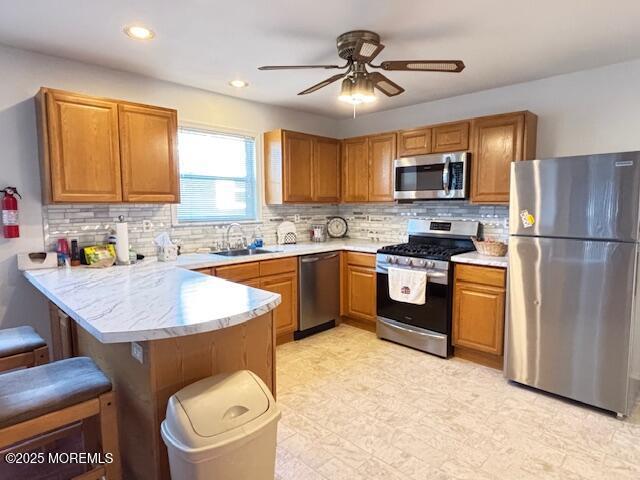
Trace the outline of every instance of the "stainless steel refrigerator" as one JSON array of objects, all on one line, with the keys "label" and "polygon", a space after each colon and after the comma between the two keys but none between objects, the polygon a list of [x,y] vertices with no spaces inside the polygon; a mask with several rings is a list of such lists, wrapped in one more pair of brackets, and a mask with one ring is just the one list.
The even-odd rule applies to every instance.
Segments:
[{"label": "stainless steel refrigerator", "polygon": [[640,383],[640,339],[638,269],[639,216],[640,202],[640,152],[621,153],[536,160],[513,163],[511,173],[509,267],[509,295],[505,344],[505,376],[511,380],[628,416],[633,408]]}]

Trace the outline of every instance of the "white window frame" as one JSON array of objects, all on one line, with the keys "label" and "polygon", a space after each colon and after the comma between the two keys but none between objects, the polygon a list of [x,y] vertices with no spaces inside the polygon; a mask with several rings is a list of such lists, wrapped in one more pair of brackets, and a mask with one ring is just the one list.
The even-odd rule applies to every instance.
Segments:
[{"label": "white window frame", "polygon": [[[213,221],[190,221],[192,222],[179,221],[178,214],[178,204],[171,204],[171,222],[173,227],[187,227],[206,226],[227,225],[232,223],[247,224],[259,224],[263,223],[262,211],[264,202],[263,175],[263,162],[262,135],[258,132],[189,121],[180,121],[178,128],[197,130],[207,133],[213,133],[247,136],[254,138],[255,152],[255,170],[256,180],[255,185],[256,209],[256,220],[235,220]],[[178,146],[178,156],[179,154],[179,144]]]}]

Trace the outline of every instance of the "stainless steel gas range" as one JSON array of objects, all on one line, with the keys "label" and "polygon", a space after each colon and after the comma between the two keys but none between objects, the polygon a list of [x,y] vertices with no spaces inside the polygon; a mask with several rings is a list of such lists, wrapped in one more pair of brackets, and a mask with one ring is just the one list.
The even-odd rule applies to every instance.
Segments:
[{"label": "stainless steel gas range", "polygon": [[[379,338],[385,339],[446,358],[452,353],[451,338],[452,270],[449,259],[453,255],[475,250],[470,236],[478,236],[479,222],[449,220],[445,221],[409,220],[408,225],[409,243],[384,247],[377,252],[376,261],[377,283],[377,334]],[[427,274],[426,302],[421,305],[397,301],[392,299],[389,294],[388,268],[424,270]]]}]

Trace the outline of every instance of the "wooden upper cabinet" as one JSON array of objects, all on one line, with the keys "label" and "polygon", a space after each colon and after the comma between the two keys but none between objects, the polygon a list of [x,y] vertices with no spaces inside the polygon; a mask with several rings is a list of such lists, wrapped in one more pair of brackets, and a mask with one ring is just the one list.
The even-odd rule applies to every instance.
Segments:
[{"label": "wooden upper cabinet", "polygon": [[340,202],[340,142],[335,139],[284,130],[275,130],[264,134],[264,147],[265,203],[270,204],[321,202],[332,203]]},{"label": "wooden upper cabinet", "polygon": [[284,184],[283,198],[284,202],[309,202],[313,200],[312,190],[313,188],[313,137],[302,133],[283,131],[283,162]]},{"label": "wooden upper cabinet", "polygon": [[440,125],[432,127],[432,153],[444,153],[469,150],[469,134],[470,126],[469,122],[460,122]]},{"label": "wooden upper cabinet", "polygon": [[44,203],[164,202],[168,203],[179,202],[179,171],[176,138],[177,130],[177,111],[162,108],[88,96],[64,91],[42,88],[37,97],[43,195]]},{"label": "wooden upper cabinet", "polygon": [[394,201],[394,172],[393,163],[396,157],[396,146],[397,138],[395,133],[390,133],[368,137],[369,171],[369,179],[368,200],[372,202]]},{"label": "wooden upper cabinet", "polygon": [[319,202],[336,203],[340,201],[340,179],[341,175],[340,168],[340,142],[336,139],[317,137],[314,140],[313,167],[313,200]]},{"label": "wooden upper cabinet", "polygon": [[119,115],[120,143],[122,170],[123,200],[130,202],[152,202],[179,203],[179,186],[177,142],[177,114],[175,110],[125,104],[121,104],[118,111]]},{"label": "wooden upper cabinet", "polygon": [[41,91],[38,99],[42,164],[43,190],[45,202],[122,202],[121,177],[121,168],[118,135],[118,108],[117,103],[59,91]]},{"label": "wooden upper cabinet", "polygon": [[511,162],[535,158],[537,117],[530,112],[518,112],[477,118],[472,121],[472,147],[473,151],[471,181],[471,199],[473,203],[503,204],[509,203],[510,172]]},{"label": "wooden upper cabinet", "polygon": [[348,139],[342,140],[342,166],[343,170],[342,181],[342,200],[345,202],[367,202],[369,198],[369,155],[368,151],[369,145],[367,137],[357,137]]},{"label": "wooden upper cabinet", "polygon": [[428,154],[432,152],[432,129],[429,127],[424,127],[410,130],[403,130],[398,133],[398,156],[402,157]]}]

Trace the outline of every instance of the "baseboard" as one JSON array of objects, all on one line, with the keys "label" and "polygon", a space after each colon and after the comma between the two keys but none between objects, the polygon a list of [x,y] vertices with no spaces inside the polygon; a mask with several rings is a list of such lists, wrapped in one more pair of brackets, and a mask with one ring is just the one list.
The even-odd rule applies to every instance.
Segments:
[{"label": "baseboard", "polygon": [[493,368],[500,370],[503,370],[503,363],[504,357],[501,355],[496,355],[484,352],[474,350],[459,346],[455,346],[454,349],[453,356],[467,360]]},{"label": "baseboard", "polygon": [[371,322],[364,320],[356,319],[349,317],[344,317],[344,315],[341,319],[343,323],[358,328],[372,332],[376,333],[376,326],[375,322]]},{"label": "baseboard", "polygon": [[282,334],[276,336],[276,346],[280,345],[294,341],[294,336],[293,332],[290,332]]}]

